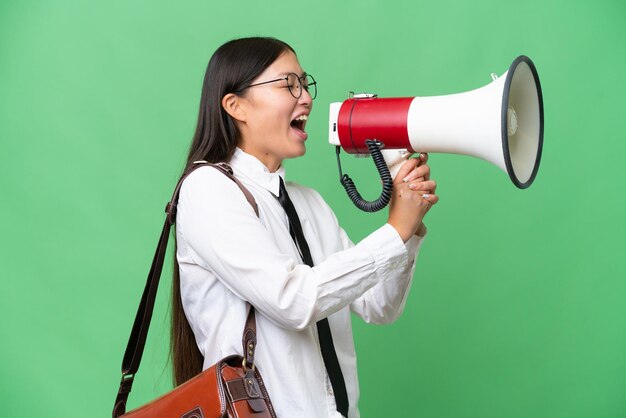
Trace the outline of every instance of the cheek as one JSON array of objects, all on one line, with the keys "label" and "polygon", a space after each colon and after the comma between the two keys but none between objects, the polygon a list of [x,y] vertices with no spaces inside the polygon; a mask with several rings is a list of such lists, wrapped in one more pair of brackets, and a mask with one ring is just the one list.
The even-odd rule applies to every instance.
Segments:
[{"label": "cheek", "polygon": [[253,118],[255,127],[263,129],[267,132],[272,132],[283,131],[290,128],[291,119],[295,109],[295,102],[288,101],[281,93],[285,92],[276,92],[276,94],[269,94],[262,103],[259,104]]},{"label": "cheek", "polygon": [[267,114],[264,122],[266,127],[270,130],[283,132],[291,128],[291,120],[292,112],[288,110],[280,110],[282,111],[277,111]]}]

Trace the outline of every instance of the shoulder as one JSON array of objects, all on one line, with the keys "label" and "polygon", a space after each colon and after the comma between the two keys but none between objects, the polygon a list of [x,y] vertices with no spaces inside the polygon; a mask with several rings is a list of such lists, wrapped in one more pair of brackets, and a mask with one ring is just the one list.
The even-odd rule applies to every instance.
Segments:
[{"label": "shoulder", "polygon": [[[209,206],[211,211],[217,211],[231,207],[233,203],[247,202],[245,196],[234,181],[216,168],[209,166],[203,166],[195,170],[184,179],[181,185],[178,206],[201,207],[206,211]],[[243,207],[249,204],[246,203]]]},{"label": "shoulder", "polygon": [[181,186],[181,194],[185,191],[193,191],[197,189],[201,190],[209,186],[216,187],[222,187],[227,185],[234,184],[232,180],[215,168],[211,166],[203,166],[196,169],[185,178]]},{"label": "shoulder", "polygon": [[238,187],[234,181],[219,170],[211,166],[203,166],[196,169],[185,178],[181,186],[180,195],[181,199],[197,193],[204,194],[209,193],[212,195],[227,195],[242,194]]}]

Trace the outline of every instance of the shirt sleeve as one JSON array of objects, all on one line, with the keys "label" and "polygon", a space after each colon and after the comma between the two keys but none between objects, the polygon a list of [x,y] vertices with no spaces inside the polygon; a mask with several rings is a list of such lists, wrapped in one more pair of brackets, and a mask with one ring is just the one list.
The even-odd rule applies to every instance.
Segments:
[{"label": "shirt sleeve", "polygon": [[[416,235],[411,237],[405,244],[395,229],[387,223],[383,228],[387,228],[394,237],[394,243],[395,251],[402,251],[406,254],[402,262],[396,263],[394,268],[380,273],[385,275],[382,280],[350,304],[351,311],[358,315],[367,323],[385,324],[395,321],[403,311],[415,271],[415,261],[426,234],[426,230],[424,227],[423,236]],[[339,225],[335,215],[329,207],[328,209],[335,222],[342,248],[350,248],[354,245],[345,232]],[[384,256],[385,248],[381,247],[377,250]]]},{"label": "shirt sleeve", "polygon": [[404,244],[407,254],[408,262],[400,266],[390,274],[388,279],[371,288],[363,295],[354,301],[351,305],[351,310],[368,323],[372,323],[381,324],[393,322],[400,316],[403,311],[413,278],[415,270],[415,263],[418,252],[423,242],[424,237],[418,236],[413,236]]},{"label": "shirt sleeve", "polygon": [[[381,278],[377,284],[369,289],[349,305],[351,310],[367,322],[380,324],[393,322],[400,316],[404,308],[414,275],[416,258],[426,234],[426,227],[419,231],[421,235],[413,236],[405,244],[395,229],[391,225],[387,224],[380,229],[386,229],[391,238],[386,245],[371,249],[383,258],[390,257],[394,254],[401,253],[405,255],[389,268],[378,271]],[[340,242],[335,248],[346,249],[354,247],[353,243],[339,224],[334,212],[317,192],[310,190],[312,199],[307,203],[314,208],[316,213],[322,213],[322,225],[331,225],[335,229],[327,232]]]},{"label": "shirt sleeve", "polygon": [[208,167],[198,169],[185,180],[181,188],[177,214],[177,234],[193,262],[215,275],[221,283],[240,298],[250,303],[272,321],[283,327],[294,329],[302,329],[347,306],[407,264],[407,251],[395,230],[389,225],[383,226],[355,245],[331,255],[313,268],[300,263],[290,255],[279,249],[274,237],[255,213],[236,184],[213,168]]}]

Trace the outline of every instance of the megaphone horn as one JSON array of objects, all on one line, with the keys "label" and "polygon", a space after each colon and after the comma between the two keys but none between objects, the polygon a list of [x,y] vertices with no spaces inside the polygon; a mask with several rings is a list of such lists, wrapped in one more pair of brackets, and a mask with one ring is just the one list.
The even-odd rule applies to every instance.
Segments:
[{"label": "megaphone horn", "polygon": [[[518,188],[525,189],[533,183],[538,170],[542,152],[544,119],[542,94],[538,74],[533,62],[526,56],[518,56],[510,66],[507,72],[484,87],[461,93],[441,96],[421,97],[383,98],[368,94],[356,95],[342,102],[332,103],[330,107],[329,130],[329,142],[349,153],[379,155],[381,147],[387,150],[407,150],[407,156],[414,152],[453,153],[477,157],[493,163],[507,173],[512,181]],[[381,210],[387,204],[380,201],[375,210]],[[386,168],[376,164],[382,177]]]}]

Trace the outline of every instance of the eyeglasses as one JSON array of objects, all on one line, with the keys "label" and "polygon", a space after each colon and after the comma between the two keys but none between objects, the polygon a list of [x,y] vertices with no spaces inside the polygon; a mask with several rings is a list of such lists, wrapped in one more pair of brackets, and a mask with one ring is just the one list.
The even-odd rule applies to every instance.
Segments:
[{"label": "eyeglasses", "polygon": [[282,81],[286,81],[287,87],[294,98],[298,99],[302,96],[302,91],[305,90],[309,93],[312,99],[316,99],[317,92],[316,81],[309,73],[301,77],[294,73],[290,73],[285,77],[249,85],[235,92],[236,93],[240,92],[248,88],[261,85]]}]

